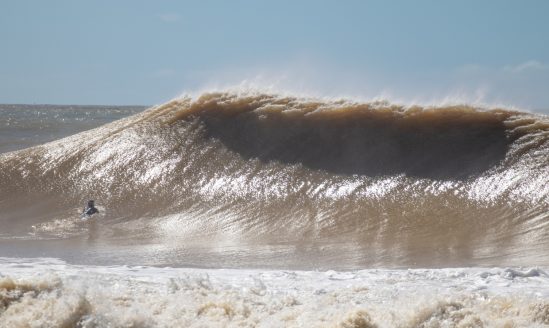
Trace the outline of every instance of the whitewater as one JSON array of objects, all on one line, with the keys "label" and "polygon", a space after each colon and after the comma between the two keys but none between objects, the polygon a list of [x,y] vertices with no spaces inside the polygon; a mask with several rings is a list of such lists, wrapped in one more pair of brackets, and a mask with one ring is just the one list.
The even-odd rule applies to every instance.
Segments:
[{"label": "whitewater", "polygon": [[[147,109],[136,107],[74,107],[0,105],[0,299],[0,327],[201,327],[205,326],[324,327],[537,327],[549,326],[549,117],[502,108],[482,108],[469,105],[435,106],[399,105],[384,101],[363,102],[349,99],[320,99],[271,93],[226,91],[183,97]],[[87,199],[95,199],[101,213],[84,222],[79,215]]]},{"label": "whitewater", "polygon": [[520,270],[495,268],[387,270],[373,269],[348,272],[327,271],[251,270],[218,270],[117,266],[86,266],[70,265],[63,261],[49,258],[29,259],[0,258],[4,274],[0,279],[1,327],[263,327],[543,327],[549,324],[549,276],[541,269]]}]

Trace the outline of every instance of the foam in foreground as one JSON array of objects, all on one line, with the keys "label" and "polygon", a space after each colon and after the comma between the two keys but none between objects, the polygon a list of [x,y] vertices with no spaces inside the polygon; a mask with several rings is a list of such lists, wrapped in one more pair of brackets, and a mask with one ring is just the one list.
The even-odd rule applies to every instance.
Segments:
[{"label": "foam in foreground", "polygon": [[0,327],[247,327],[544,327],[549,325],[549,276],[541,269],[459,269],[369,270],[340,272],[239,270],[215,270],[114,266],[108,267],[71,265],[56,259],[26,259],[0,258]]}]

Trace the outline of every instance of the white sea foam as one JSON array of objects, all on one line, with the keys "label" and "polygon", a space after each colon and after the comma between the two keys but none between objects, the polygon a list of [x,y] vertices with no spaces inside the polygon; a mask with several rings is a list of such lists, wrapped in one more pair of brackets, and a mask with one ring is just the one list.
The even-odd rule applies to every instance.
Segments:
[{"label": "white sea foam", "polygon": [[61,260],[44,258],[32,259],[0,258],[0,327],[268,327],[543,327],[549,324],[549,277],[544,268],[467,268],[399,270],[366,270],[347,272],[325,271],[208,270],[203,269],[113,266],[107,267],[70,265]]}]

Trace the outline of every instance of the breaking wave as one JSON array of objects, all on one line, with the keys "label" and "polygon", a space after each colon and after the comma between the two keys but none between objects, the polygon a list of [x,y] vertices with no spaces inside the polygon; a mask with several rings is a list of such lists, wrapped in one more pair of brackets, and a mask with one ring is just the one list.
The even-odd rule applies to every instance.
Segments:
[{"label": "breaking wave", "polygon": [[[190,243],[212,246],[204,240],[236,240],[254,245],[277,245],[328,259],[334,263],[348,263],[351,267],[364,265],[407,266],[522,264],[547,264],[549,200],[549,120],[545,116],[501,109],[485,109],[468,106],[427,107],[394,105],[386,102],[361,103],[348,100],[327,100],[292,97],[273,94],[226,92],[178,99],[95,129],[39,146],[0,155],[0,237],[4,239],[55,239],[92,234],[95,243],[150,244],[170,244],[170,250],[188,247]],[[76,210],[89,197],[104,207],[100,224],[91,227],[80,222]],[[303,265],[303,258],[290,258],[286,264]]]}]

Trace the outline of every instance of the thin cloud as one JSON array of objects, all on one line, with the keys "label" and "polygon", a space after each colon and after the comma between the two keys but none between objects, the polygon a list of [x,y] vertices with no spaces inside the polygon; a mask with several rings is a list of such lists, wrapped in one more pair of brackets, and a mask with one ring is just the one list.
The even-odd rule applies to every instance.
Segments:
[{"label": "thin cloud", "polygon": [[180,20],[181,18],[181,16],[179,14],[175,13],[165,13],[157,15],[159,19],[167,23],[174,23]]},{"label": "thin cloud", "polygon": [[484,66],[476,64],[468,64],[457,67],[455,70],[456,73],[468,75],[473,74],[478,74],[482,73],[487,74],[498,74],[498,72],[515,73],[519,73],[541,71],[545,71],[549,70],[549,65],[535,60],[531,60],[515,65],[508,65],[501,67],[496,67]]},{"label": "thin cloud", "polygon": [[532,60],[513,66],[509,65],[504,67],[504,71],[516,73],[521,73],[527,71],[542,71],[549,70],[549,65],[533,60]]}]

